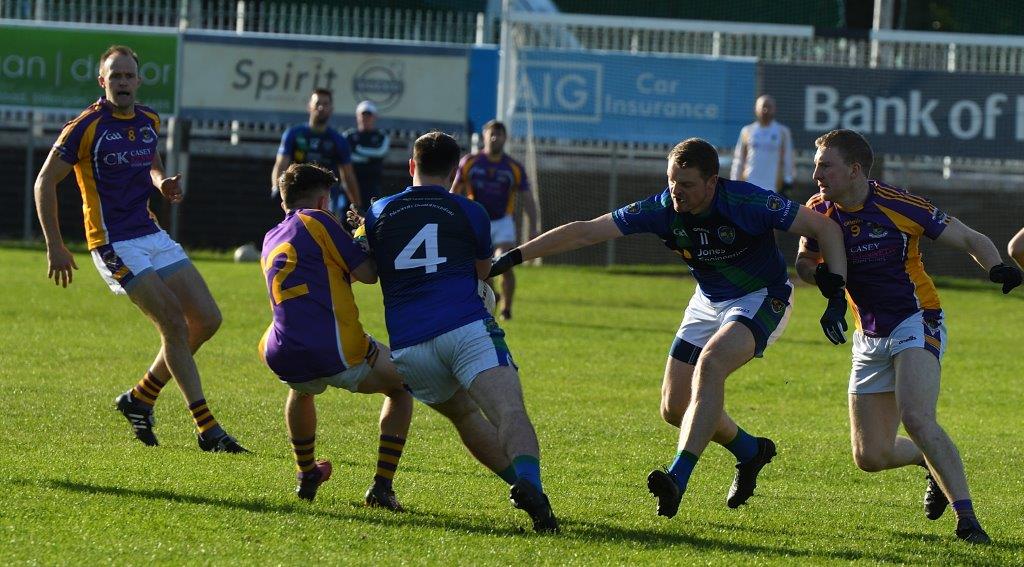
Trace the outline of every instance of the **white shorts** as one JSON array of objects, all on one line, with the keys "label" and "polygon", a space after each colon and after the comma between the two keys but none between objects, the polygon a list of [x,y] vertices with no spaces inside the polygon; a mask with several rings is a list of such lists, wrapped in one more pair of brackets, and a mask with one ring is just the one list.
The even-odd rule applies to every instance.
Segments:
[{"label": "white shorts", "polygon": [[123,295],[131,288],[134,278],[154,269],[160,277],[164,278],[188,265],[190,261],[184,249],[162,229],[155,233],[137,238],[115,242],[97,247],[91,250],[93,260],[100,274],[113,293]]},{"label": "white shorts", "polygon": [[490,228],[492,245],[496,246],[500,244],[508,244],[515,245],[517,241],[516,238],[516,232],[513,217],[512,215],[507,215],[499,219],[491,220]]},{"label": "white shorts", "polygon": [[849,384],[849,394],[866,394],[890,392],[895,391],[896,382],[893,358],[899,353],[910,348],[922,348],[933,354],[941,361],[946,349],[947,339],[946,328],[941,315],[937,321],[924,321],[923,312],[919,312],[902,321],[888,337],[868,337],[858,330],[853,333],[852,366]]},{"label": "white shorts", "polygon": [[290,389],[306,394],[315,395],[323,393],[329,386],[347,390],[354,393],[358,393],[358,389],[363,380],[370,374],[380,351],[378,345],[372,336],[368,336],[369,342],[369,347],[364,361],[337,374],[304,382],[285,382]]},{"label": "white shorts", "polygon": [[445,402],[453,396],[461,386],[468,390],[475,379],[482,372],[498,366],[515,366],[504,339],[504,332],[492,317],[465,325],[422,343],[392,351],[391,357],[405,381],[406,386],[415,398],[429,405]]},{"label": "white shorts", "polygon": [[792,284],[787,282],[788,290],[787,297],[770,297],[764,288],[735,299],[717,302],[711,301],[698,287],[690,300],[669,354],[679,361],[694,365],[702,349],[716,332],[728,322],[737,321],[749,327],[755,339],[755,357],[761,357],[765,349],[779,338],[787,326],[791,311]]}]

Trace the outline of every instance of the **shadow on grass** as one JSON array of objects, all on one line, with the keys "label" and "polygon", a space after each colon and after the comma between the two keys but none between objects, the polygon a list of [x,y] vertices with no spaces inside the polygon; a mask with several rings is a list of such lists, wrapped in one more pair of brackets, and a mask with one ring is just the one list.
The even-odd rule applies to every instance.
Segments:
[{"label": "shadow on grass", "polygon": [[550,319],[542,317],[533,317],[528,320],[532,324],[540,324],[552,327],[562,327],[570,329],[585,329],[607,331],[618,333],[632,332],[665,335],[674,333],[677,326],[655,326],[645,327],[616,324],[586,323],[577,321],[573,322],[569,322],[562,320]]},{"label": "shadow on grass", "polygon": [[[151,499],[188,504],[217,506],[258,513],[310,514],[348,521],[353,520],[377,525],[410,526],[448,530],[454,530],[483,535],[525,534],[526,530],[522,528],[505,529],[473,522],[465,517],[439,513],[410,510],[400,515],[366,510],[360,503],[350,502],[347,513],[339,509],[329,510],[311,507],[302,503],[284,504],[269,502],[264,500],[217,498],[177,493],[169,490],[128,488],[92,484],[67,480],[30,481],[22,479],[13,479],[12,484],[27,486],[41,486],[75,493]],[[647,548],[657,549],[683,545],[699,549],[709,549],[760,556],[854,560],[867,560],[875,562],[904,563],[913,560],[917,556],[855,550],[812,551],[790,548],[782,544],[762,545],[701,537],[684,533],[671,533],[658,530],[632,529],[597,521],[577,521],[570,518],[562,518],[563,533],[559,537],[571,544],[571,540],[610,541],[624,541]],[[896,532],[892,533],[908,540],[934,542],[929,535]],[[777,532],[780,537],[793,536],[791,532]],[[750,530],[741,526],[726,526],[732,529]],[[807,533],[812,537],[824,534]]]}]

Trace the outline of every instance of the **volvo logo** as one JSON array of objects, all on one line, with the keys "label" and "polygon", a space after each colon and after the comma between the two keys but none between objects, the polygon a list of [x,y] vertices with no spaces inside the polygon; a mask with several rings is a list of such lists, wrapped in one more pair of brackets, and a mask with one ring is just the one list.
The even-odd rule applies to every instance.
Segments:
[{"label": "volvo logo", "polygon": [[356,70],[352,85],[355,100],[372,100],[378,107],[379,111],[383,112],[395,107],[399,102],[404,92],[404,66],[401,61],[374,59],[365,62]]}]

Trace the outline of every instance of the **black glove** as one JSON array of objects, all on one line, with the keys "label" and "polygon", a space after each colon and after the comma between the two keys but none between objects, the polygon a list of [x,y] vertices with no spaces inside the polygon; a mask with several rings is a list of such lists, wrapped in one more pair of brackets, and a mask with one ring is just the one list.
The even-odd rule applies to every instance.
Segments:
[{"label": "black glove", "polygon": [[1003,294],[1007,294],[1014,288],[1022,284],[1022,275],[1020,269],[1001,263],[991,268],[989,275],[991,281],[997,283],[1002,283],[1002,290]]},{"label": "black glove", "polygon": [[845,283],[844,279],[841,275],[830,272],[827,263],[819,263],[816,268],[814,275],[814,281],[824,298],[829,299],[837,295],[842,297],[844,291]]},{"label": "black glove", "polygon": [[522,253],[518,248],[514,248],[500,256],[492,262],[492,266],[488,275],[488,279],[504,273],[523,262]]},{"label": "black glove", "polygon": [[847,308],[847,303],[844,296],[841,292],[828,299],[828,304],[820,320],[822,328],[827,338],[835,345],[847,342],[844,333],[848,328],[845,320],[845,316]]}]

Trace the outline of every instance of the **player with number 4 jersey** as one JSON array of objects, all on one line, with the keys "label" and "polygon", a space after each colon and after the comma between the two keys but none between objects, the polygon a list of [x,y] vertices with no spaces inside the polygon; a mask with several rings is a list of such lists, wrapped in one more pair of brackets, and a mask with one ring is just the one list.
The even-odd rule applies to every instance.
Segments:
[{"label": "player with number 4 jersey", "polygon": [[[541,484],[538,440],[524,408],[521,385],[502,331],[477,294],[478,283],[490,270],[492,250],[488,214],[480,204],[448,192],[461,153],[457,142],[445,133],[433,132],[417,138],[408,168],[414,184],[401,193],[375,202],[366,215],[364,226],[381,281],[387,326],[394,350],[392,357],[413,396],[451,417],[453,403],[469,408],[465,418],[478,418],[481,410],[503,450],[507,467],[503,470],[479,459],[511,485],[510,501],[530,515],[535,531],[552,532],[559,528]],[[464,391],[475,405],[460,401]],[[463,419],[451,418],[457,426]]]}]

